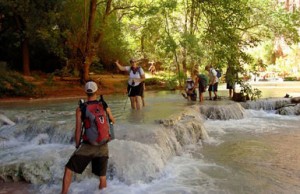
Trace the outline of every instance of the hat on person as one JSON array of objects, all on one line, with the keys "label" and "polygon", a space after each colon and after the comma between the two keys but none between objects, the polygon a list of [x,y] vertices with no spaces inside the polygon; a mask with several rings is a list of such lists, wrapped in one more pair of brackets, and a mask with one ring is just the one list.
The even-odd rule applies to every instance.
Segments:
[{"label": "hat on person", "polygon": [[88,93],[95,93],[98,89],[97,84],[95,83],[96,82],[90,81],[86,83],[85,86],[85,92]]},{"label": "hat on person", "polygon": [[189,82],[194,81],[190,78],[186,78],[188,79],[185,81]]}]

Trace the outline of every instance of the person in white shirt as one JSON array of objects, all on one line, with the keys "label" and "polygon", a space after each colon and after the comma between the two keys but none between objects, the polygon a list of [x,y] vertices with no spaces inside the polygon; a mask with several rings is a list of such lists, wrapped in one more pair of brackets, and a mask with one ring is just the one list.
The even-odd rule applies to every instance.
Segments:
[{"label": "person in white shirt", "polygon": [[197,97],[196,90],[195,91],[196,86],[195,88],[195,83],[192,78],[188,77],[190,78],[187,78],[186,82],[185,91],[187,93],[183,94],[185,93],[182,93],[183,97],[189,100],[196,101]]},{"label": "person in white shirt", "polygon": [[143,69],[137,65],[136,61],[135,61],[131,59],[130,62],[131,66],[123,66],[119,63],[118,59],[115,63],[120,70],[129,72],[129,76],[127,89],[127,93],[130,98],[131,104],[131,108],[133,109],[137,109],[137,110],[141,109],[142,99],[144,87],[145,74]]},{"label": "person in white shirt", "polygon": [[[209,95],[209,100],[217,100],[218,98],[217,92],[218,90],[218,86],[219,78],[217,76],[217,72],[211,65],[207,65],[205,68],[206,72],[207,70],[209,74],[209,89],[208,87]],[[212,98],[212,91],[214,94],[214,98]]]}]

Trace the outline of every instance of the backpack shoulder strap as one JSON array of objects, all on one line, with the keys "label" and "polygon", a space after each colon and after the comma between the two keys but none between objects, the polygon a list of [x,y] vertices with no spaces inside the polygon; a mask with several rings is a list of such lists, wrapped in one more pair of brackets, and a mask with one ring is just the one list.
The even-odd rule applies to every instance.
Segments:
[{"label": "backpack shoulder strap", "polygon": [[[137,71],[139,74],[141,78],[142,73],[141,75],[141,67],[139,65],[137,68]],[[129,73],[129,75],[131,71],[135,74],[134,70],[133,72],[133,67],[131,65]]]},{"label": "backpack shoulder strap", "polygon": [[85,102],[81,105],[79,106],[81,107],[79,107],[81,111],[81,119],[83,122],[86,116],[86,113],[87,103]]},{"label": "backpack shoulder strap", "polygon": [[105,110],[109,107],[108,106],[103,97],[103,95],[100,95],[99,103],[101,103],[102,104],[105,111],[107,111]]}]

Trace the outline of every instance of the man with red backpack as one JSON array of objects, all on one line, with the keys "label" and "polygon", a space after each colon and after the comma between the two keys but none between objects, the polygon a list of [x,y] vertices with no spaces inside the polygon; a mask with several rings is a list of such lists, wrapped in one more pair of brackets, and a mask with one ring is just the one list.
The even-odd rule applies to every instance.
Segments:
[{"label": "man with red backpack", "polygon": [[110,132],[109,123],[110,122],[114,123],[115,121],[110,109],[106,103],[102,100],[97,100],[97,96],[96,93],[98,89],[97,85],[94,81],[90,81],[85,84],[85,91],[87,95],[87,101],[80,100],[79,106],[76,110],[76,117],[75,140],[77,150],[74,152],[66,165],[63,180],[62,190],[61,194],[67,194],[72,180],[72,172],[82,173],[90,162],[92,162],[92,173],[99,176],[99,189],[103,189],[107,186],[106,181],[106,175],[108,159],[108,147],[107,143],[111,138]]}]

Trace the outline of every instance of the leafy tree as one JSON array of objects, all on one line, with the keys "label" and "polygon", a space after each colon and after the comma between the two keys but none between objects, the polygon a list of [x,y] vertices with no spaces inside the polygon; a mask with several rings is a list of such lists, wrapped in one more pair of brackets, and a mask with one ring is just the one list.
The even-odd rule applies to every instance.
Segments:
[{"label": "leafy tree", "polygon": [[[275,55],[272,49],[272,41],[279,37],[283,37],[290,44],[299,41],[299,35],[296,30],[300,23],[298,10],[291,13],[287,12],[272,0],[216,0],[212,1],[202,0],[110,0],[103,1],[91,0],[38,1],[30,0],[18,1],[14,0],[0,1],[0,49],[4,54],[0,55],[1,60],[9,61],[15,58],[20,60],[20,56],[11,51],[23,50],[23,70],[26,75],[30,73],[30,56],[37,56],[37,52],[47,60],[55,56],[64,66],[64,70],[80,75],[82,83],[88,80],[91,66],[100,65],[107,69],[112,69],[111,65],[117,57],[123,62],[132,57],[160,61],[165,69],[175,74],[181,83],[183,78],[189,74],[193,75],[207,64],[212,64],[219,69],[229,67],[238,72],[244,72],[246,65],[250,65],[253,70],[257,69],[258,64],[268,64],[273,61]],[[264,45],[264,55],[257,57],[253,57],[247,48],[255,48],[259,45]],[[38,64],[41,69],[44,65]]]},{"label": "leafy tree", "polygon": [[[49,1],[40,0],[42,1],[23,0],[21,1],[13,0],[8,0],[6,1],[0,1],[0,12],[1,18],[0,23],[1,25],[0,32],[1,50],[12,49],[3,53],[11,53],[11,50],[14,50],[17,54],[20,49],[21,54],[17,55],[18,59],[20,55],[22,59],[22,67],[24,75],[30,75],[30,55],[32,52],[31,48],[34,47],[34,44],[38,45],[39,44],[48,42],[47,49],[50,53],[52,48],[57,48],[57,44],[53,45],[57,41],[52,37],[58,37],[56,31],[55,26],[57,17],[57,13],[59,10],[61,1],[57,0]],[[5,60],[13,60],[13,55],[9,54],[9,56],[0,56]]]}]

